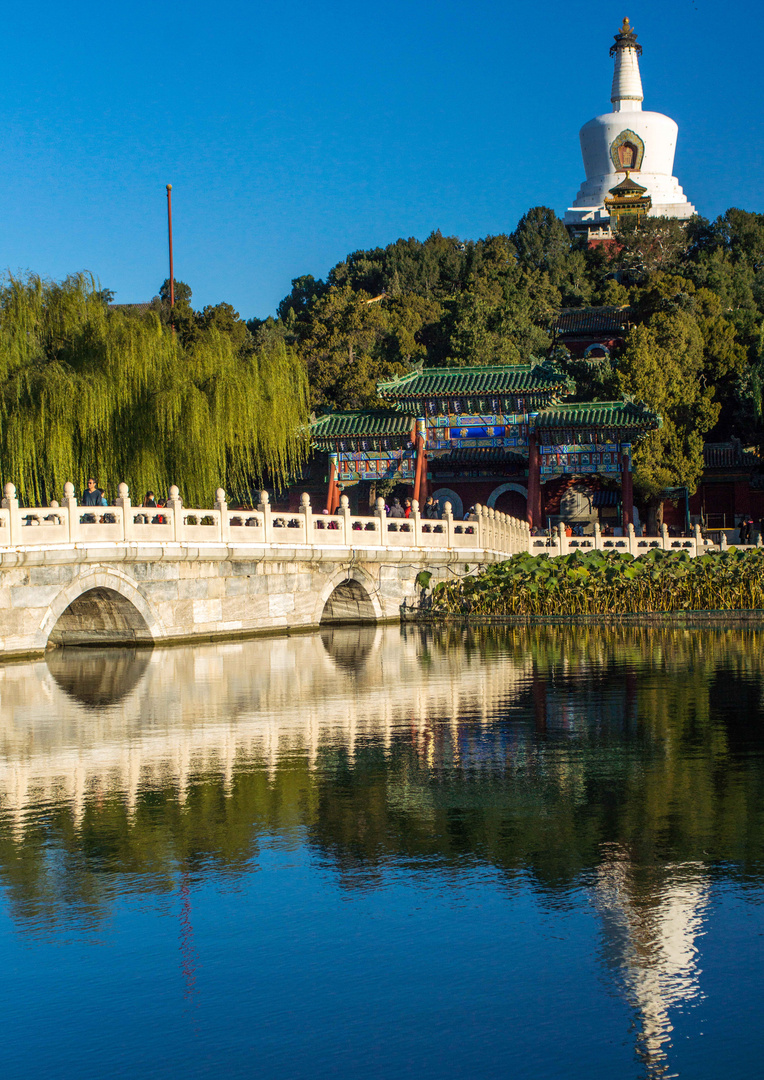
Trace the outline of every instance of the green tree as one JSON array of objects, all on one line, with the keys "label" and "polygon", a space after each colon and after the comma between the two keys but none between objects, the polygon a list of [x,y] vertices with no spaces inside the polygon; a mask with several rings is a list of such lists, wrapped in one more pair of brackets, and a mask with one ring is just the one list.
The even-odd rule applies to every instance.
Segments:
[{"label": "green tree", "polygon": [[199,327],[190,343],[170,331],[153,310],[142,316],[106,308],[91,283],[82,274],[54,284],[33,276],[24,280],[9,278],[0,290],[0,461],[4,478],[15,482],[21,498],[37,505],[61,494],[66,480],[78,482],[91,473],[114,485],[123,480],[135,491],[164,490],[176,482],[187,504],[207,505],[220,484],[236,498],[245,498],[253,483],[265,477],[282,481],[303,462],[306,449],[297,429],[307,415],[307,387],[303,367],[281,341],[244,357],[229,335],[216,326]]},{"label": "green tree", "polygon": [[302,321],[298,329],[298,349],[306,365],[313,408],[355,409],[368,407],[377,403],[376,383],[380,380],[403,370],[401,363],[392,363],[386,358],[384,345],[388,326],[387,313],[380,302],[369,303],[370,299],[365,293],[356,294],[348,285],[341,287],[332,287],[312,306],[309,319]]},{"label": "green tree", "polygon": [[634,454],[634,486],[655,506],[667,487],[685,486],[694,491],[703,470],[703,437],[715,426],[719,413],[719,405],[714,399],[714,390],[705,377],[705,361],[702,335],[694,317],[682,311],[656,313],[647,324],[636,327],[631,333],[619,365],[620,391],[644,403],[662,415],[664,425],[639,443]]},{"label": "green tree", "polygon": [[551,208],[540,206],[531,209],[524,214],[512,236],[520,264],[528,270],[546,271],[553,276],[560,275],[570,251],[571,244],[569,235],[564,225]]}]

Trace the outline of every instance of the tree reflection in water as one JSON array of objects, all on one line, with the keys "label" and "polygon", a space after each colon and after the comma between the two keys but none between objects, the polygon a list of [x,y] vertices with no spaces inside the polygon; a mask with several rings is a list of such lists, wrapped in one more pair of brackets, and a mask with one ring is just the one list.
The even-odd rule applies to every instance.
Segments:
[{"label": "tree reflection in water", "polygon": [[444,628],[324,628],[320,634],[142,653],[63,650],[37,663],[0,668],[0,872],[17,925],[37,935],[77,915],[89,926],[101,919],[113,902],[113,872],[128,873],[145,893],[173,893],[182,874],[187,925],[194,880],[249,874],[265,838],[277,836],[307,843],[348,889],[374,888],[391,866],[494,866],[511,882],[521,875],[543,902],[576,885],[587,888],[602,923],[602,962],[637,1016],[637,1047],[648,1076],[664,1075],[674,1009],[698,1000],[701,983],[696,950],[714,878],[761,884],[764,761],[762,630],[752,627],[688,629],[642,627]]}]

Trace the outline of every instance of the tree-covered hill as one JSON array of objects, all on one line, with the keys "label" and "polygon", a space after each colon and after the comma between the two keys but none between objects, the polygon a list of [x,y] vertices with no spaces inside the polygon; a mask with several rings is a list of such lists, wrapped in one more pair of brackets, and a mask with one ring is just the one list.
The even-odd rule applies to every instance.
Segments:
[{"label": "tree-covered hill", "polygon": [[375,407],[377,381],[404,371],[409,359],[433,366],[529,362],[552,351],[552,327],[561,308],[619,304],[631,307],[633,328],[621,352],[598,366],[572,361],[558,350],[555,355],[575,379],[581,401],[632,395],[663,414],[664,426],[643,443],[635,458],[637,490],[648,497],[679,483],[694,489],[701,473],[703,440],[739,437],[744,444],[762,444],[762,388],[764,384],[764,215],[732,208],[713,223],[697,217],[686,223],[660,217],[626,225],[618,231],[616,246],[591,248],[571,241],[560,219],[549,208],[535,207],[524,215],[513,233],[469,242],[435,232],[424,241],[400,239],[384,248],[354,252],[331,269],[325,281],[307,275],[293,280],[291,293],[279,304],[277,318],[248,324],[257,339],[280,338],[295,349],[307,372],[313,410]]}]

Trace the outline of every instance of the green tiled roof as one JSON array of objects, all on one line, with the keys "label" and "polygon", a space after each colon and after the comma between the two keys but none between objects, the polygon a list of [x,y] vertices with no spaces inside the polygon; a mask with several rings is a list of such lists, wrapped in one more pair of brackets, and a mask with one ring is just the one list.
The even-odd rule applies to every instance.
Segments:
[{"label": "green tiled roof", "polygon": [[380,396],[394,399],[463,396],[478,396],[542,392],[547,392],[568,387],[566,375],[545,365],[536,365],[507,365],[473,366],[458,368],[434,368],[415,371],[390,381],[378,383],[377,390]]},{"label": "green tiled roof", "polygon": [[555,406],[541,410],[536,419],[536,427],[543,428],[603,427],[640,429],[645,430],[662,427],[662,419],[658,414],[648,409],[644,404],[625,401],[609,402],[577,403]]},{"label": "green tiled roof", "polygon": [[401,436],[409,437],[415,426],[416,418],[403,412],[337,412],[322,416],[311,422],[310,429],[310,437],[313,442],[333,442],[340,439],[365,438],[375,438]]}]

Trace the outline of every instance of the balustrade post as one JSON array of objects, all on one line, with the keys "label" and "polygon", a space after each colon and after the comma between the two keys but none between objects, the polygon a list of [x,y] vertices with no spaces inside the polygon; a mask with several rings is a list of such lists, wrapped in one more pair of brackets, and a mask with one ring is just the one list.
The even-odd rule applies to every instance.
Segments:
[{"label": "balustrade post", "polygon": [[65,482],[64,489],[63,506],[67,511],[69,542],[74,543],[80,539],[81,526],[79,520],[79,513],[73,482]]},{"label": "balustrade post", "polygon": [[726,533],[723,529],[721,533],[720,544],[720,551],[728,551],[728,545]]},{"label": "balustrade post", "polygon": [[9,523],[9,541],[11,546],[15,546],[21,544],[22,540],[21,531],[21,518],[19,512],[19,503],[17,498],[15,485],[9,482],[4,486],[4,497],[2,500],[2,507],[9,511],[8,517]]},{"label": "balustrade post", "polygon": [[123,540],[127,540],[132,539],[133,528],[133,524],[131,512],[131,502],[128,485],[124,482],[118,484],[118,495],[115,501],[115,506],[122,508],[122,536]]},{"label": "balustrade post", "polygon": [[628,545],[628,550],[630,554],[635,555],[636,553],[635,531],[633,523],[629,522],[627,527]]},{"label": "balustrade post", "polygon": [[260,501],[257,508],[263,515],[263,536],[265,544],[274,542],[272,536],[273,530],[272,517],[272,513],[269,502],[269,494],[265,491],[260,492]]},{"label": "balustrade post", "polygon": [[300,512],[302,517],[302,525],[305,543],[309,544],[313,543],[314,528],[313,527],[313,514],[310,501],[310,497],[308,493],[304,492],[301,496]]},{"label": "balustrade post", "polygon": [[599,521],[598,520],[594,522],[593,536],[594,540],[594,550],[597,551],[602,550],[602,539]]},{"label": "balustrade post", "polygon": [[560,556],[568,554],[568,539],[565,530],[565,524],[561,521],[557,525],[558,542],[559,552]]},{"label": "balustrade post", "polygon": [[421,514],[419,508],[419,501],[416,499],[412,499],[412,507],[409,519],[413,526],[413,545],[418,548],[422,545],[421,520]]},{"label": "balustrade post", "polygon": [[174,484],[170,486],[166,506],[171,509],[172,513],[173,533],[173,540],[176,542],[181,542],[184,536],[183,505],[178,486]]},{"label": "balustrade post", "polygon": [[[696,557],[702,554],[704,547],[700,525],[697,522],[694,527],[695,551]],[[760,543],[761,537],[759,537],[758,545],[761,546]]]},{"label": "balustrade post", "polygon": [[483,517],[483,509],[482,505],[478,503],[474,507],[475,518],[474,525],[476,536],[476,544],[479,549],[485,548],[485,531]]},{"label": "balustrade post", "polygon": [[452,505],[449,501],[445,501],[443,508],[442,520],[445,522],[446,536],[446,544],[449,549],[453,547],[454,533],[454,529]]},{"label": "balustrade post", "polygon": [[228,507],[226,497],[226,493],[224,489],[216,488],[214,508],[219,514],[219,538],[221,543],[228,544],[230,541],[230,524],[227,511]]},{"label": "balustrade post", "polygon": [[669,542],[669,536],[667,524],[663,523],[661,530],[661,537],[663,550],[669,550],[670,543]]},{"label": "balustrade post", "polygon": [[383,498],[380,497],[376,499],[374,515],[379,521],[379,539],[380,545],[387,545],[387,527],[386,523],[387,519],[385,508],[385,503]]},{"label": "balustrade post", "polygon": [[349,499],[347,495],[342,495],[340,499],[340,514],[343,524],[343,537],[345,545],[352,546],[352,528],[351,513],[349,505]]}]

